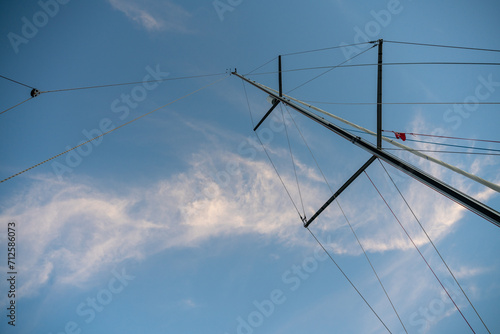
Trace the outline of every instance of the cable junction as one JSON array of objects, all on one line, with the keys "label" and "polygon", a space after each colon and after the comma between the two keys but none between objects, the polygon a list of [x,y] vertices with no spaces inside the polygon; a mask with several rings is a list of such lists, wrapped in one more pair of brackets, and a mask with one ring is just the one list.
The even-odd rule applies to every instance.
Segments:
[{"label": "cable junction", "polygon": [[10,110],[15,108],[31,99],[36,97],[42,94],[72,91],[92,89],[105,88],[138,84],[159,82],[180,80],[197,78],[208,77],[214,76],[227,75],[227,73],[215,73],[211,74],[188,76],[182,77],[168,78],[155,80],[139,81],[120,83],[90,86],[77,87],[60,89],[41,91],[35,88],[6,77],[0,75],[3,78],[21,85],[33,89],[29,92],[31,97],[19,103],[0,112],[0,115]]},{"label": "cable junction", "polygon": [[230,76],[226,76],[191,92],[164,105],[135,118],[106,132],[105,132],[82,143],[67,150],[49,158],[43,161],[2,180],[0,180],[0,184],[22,174],[28,171],[46,163],[80,147],[99,138],[104,136],[121,128],[138,120],[170,105],[176,102],[186,98],[215,84],[223,80],[228,78]]}]

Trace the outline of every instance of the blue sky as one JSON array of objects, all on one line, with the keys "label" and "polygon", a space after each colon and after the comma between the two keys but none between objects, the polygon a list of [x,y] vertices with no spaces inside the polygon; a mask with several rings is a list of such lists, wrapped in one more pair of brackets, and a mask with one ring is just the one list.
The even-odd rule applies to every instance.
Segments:
[{"label": "blue sky", "polygon": [[[253,132],[246,97],[240,79],[225,74],[230,68],[244,74],[272,60],[249,77],[277,89],[278,81],[276,72],[278,55],[374,40],[400,41],[500,49],[497,2],[384,0],[380,1],[198,1],[159,0],[43,1],[3,2],[0,6],[0,74],[43,91],[136,81],[135,85],[45,93],[0,115],[0,176],[2,180],[83,142],[94,135],[126,123],[153,110],[160,109],[97,140],[0,184],[1,262],[2,277],[6,277],[7,223],[15,220],[17,232],[16,327],[9,326],[5,317],[8,285],[1,279],[2,333],[277,333],[384,333],[388,332],[307,232]],[[338,200],[367,252],[409,333],[472,332],[440,287],[365,175],[361,175]],[[390,167],[389,171],[492,333],[500,331],[496,310],[500,295],[499,228]],[[305,211],[308,218],[332,195],[301,136],[305,138],[334,192],[369,158],[368,154],[289,109],[278,107],[259,132],[294,201],[301,207],[286,136],[290,136]],[[384,102],[500,102],[500,72],[497,66],[415,65],[384,67]],[[498,105],[460,105],[384,105],[384,130],[498,140]],[[392,333],[405,333],[335,202],[310,226]],[[376,66],[338,68],[289,94],[302,100],[324,102],[376,102]],[[486,330],[432,248],[377,160],[367,171],[453,297],[477,334]],[[499,62],[499,53],[413,46],[385,42],[384,62],[452,61],[457,62]],[[499,211],[499,193],[403,151],[393,153]],[[336,65],[371,45],[283,56],[283,70]],[[500,181],[498,156],[428,153],[499,185]],[[319,107],[372,130],[376,127],[375,105],[341,105],[318,103]],[[28,98],[31,89],[0,78],[2,111]],[[250,109],[255,122],[269,109],[265,94],[246,84]],[[284,72],[284,92],[288,92],[322,71],[318,70]],[[378,59],[375,47],[349,62],[353,64],[373,64]],[[439,141],[444,143],[500,149],[493,143]],[[406,142],[416,149],[437,149],[433,144]],[[192,76],[197,78],[152,83],[143,81]],[[218,80],[224,79],[173,104],[169,103]]]}]

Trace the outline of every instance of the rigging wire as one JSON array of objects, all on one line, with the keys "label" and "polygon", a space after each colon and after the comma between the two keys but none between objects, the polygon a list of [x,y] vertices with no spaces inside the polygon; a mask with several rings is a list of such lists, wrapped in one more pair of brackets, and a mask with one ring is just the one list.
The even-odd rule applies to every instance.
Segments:
[{"label": "rigging wire", "polygon": [[134,82],[118,83],[102,85],[90,86],[78,87],[61,89],[42,91],[39,93],[46,93],[61,92],[68,91],[81,90],[101,88],[120,86],[147,83],[159,82],[170,81],[188,79],[205,77],[218,76],[223,75],[228,73],[215,73],[213,74],[198,75],[190,76],[180,77],[160,79],[156,80],[138,81]]},{"label": "rigging wire", "polygon": [[165,107],[190,96],[211,86],[228,78],[230,76],[226,76],[191,92],[164,105],[146,113],[112,129],[82,143],[67,150],[52,157],[41,162],[0,181],[2,183],[26,172],[41,165],[46,163],[75,149],[86,144],[106,135],[123,127],[155,112]]},{"label": "rigging wire", "polygon": [[[265,153],[269,161],[273,167],[288,196],[302,221],[303,220],[305,219],[305,215],[304,218],[303,218],[295,202],[292,197],[281,176],[277,168],[271,158],[265,146],[261,140],[257,132],[255,130],[254,132]],[[245,82],[242,80],[248,108],[252,124],[252,128],[254,128],[254,122],[248,97],[245,85]]]},{"label": "rigging wire", "polygon": [[367,177],[392,214],[399,224],[415,248],[420,255],[423,260],[434,276],[437,280],[456,308],[473,333],[476,333],[472,327],[464,315],[443,284],[428,262],[425,257],[422,253],[400,221],[388,203],[383,196],[365,170],[364,173]]},{"label": "rigging wire", "polygon": [[431,244],[451,275],[471,306],[474,310],[476,314],[479,318],[488,332],[488,333],[492,334],[491,333],[476,309],[469,298],[459,282],[446,262],[425,229],[407,201],[384,165],[380,159],[377,159],[394,186],[403,200],[417,222]]},{"label": "rigging wire", "polygon": [[[475,155],[496,156],[500,156],[500,154],[498,153],[490,153],[476,152],[456,151],[433,150],[431,150],[409,149],[411,150],[409,151],[424,152],[445,153],[450,154],[454,154]],[[408,149],[392,148],[383,148],[383,150],[408,151]]]},{"label": "rigging wire", "polygon": [[244,75],[246,76],[265,66],[278,58],[279,57],[275,57],[270,60],[259,66],[253,70],[246,74]]},{"label": "rigging wire", "polygon": [[[500,152],[498,149],[493,149],[478,147],[459,145],[450,144],[416,140],[407,138],[406,141],[416,142],[440,146],[456,147],[469,149],[482,150],[492,152]],[[365,131],[343,128],[341,129],[355,133],[367,134],[372,136],[376,136],[376,134],[369,133],[363,132]],[[409,148],[410,151],[414,151],[423,152],[427,151],[430,152],[444,152],[453,153],[447,151],[431,150],[424,150]],[[474,154],[479,154],[481,153],[469,152],[452,152],[455,153]],[[405,149],[383,148],[389,150],[405,150]],[[484,155],[499,155],[493,153],[489,154],[484,152]],[[393,132],[391,131],[385,131],[388,132]]]},{"label": "rigging wire", "polygon": [[[28,85],[15,80],[2,75],[0,75],[0,77],[7,80],[31,89],[34,89],[34,87]],[[15,108],[33,98],[33,96],[21,102],[17,103],[17,104],[6,109],[0,112],[0,115],[10,110]]]},{"label": "rigging wire", "polygon": [[429,144],[441,146],[454,147],[470,149],[486,151],[495,152],[500,152],[500,150],[496,149],[492,149],[480,147],[467,146],[463,145],[448,144],[444,143],[439,143],[427,141],[425,141],[410,139],[407,138],[406,141]]},{"label": "rigging wire", "polygon": [[[500,52],[500,50],[479,48],[456,46],[443,45],[419,43],[392,41],[384,40],[384,42],[389,43],[394,43],[415,45],[436,47],[449,48],[461,49],[470,50],[485,51]],[[438,64],[469,65],[500,65],[499,63],[485,63],[463,62],[409,62],[407,63],[384,63],[381,65],[413,65],[434,64]],[[369,42],[356,43],[348,45],[342,45],[331,47],[301,51],[284,54],[281,56],[288,56],[301,54],[322,51],[346,47],[368,44],[374,44],[374,46],[377,46],[376,41],[371,41]],[[302,70],[321,69],[328,68],[332,68],[329,66],[322,67],[317,67],[303,68],[287,70],[281,72],[288,72]],[[334,66],[337,67],[343,67],[366,66],[377,66],[380,64],[355,64],[340,66]],[[273,74],[278,73],[277,71],[275,72],[256,73],[252,75]],[[276,57],[271,60],[271,61],[276,59]],[[253,73],[254,71],[247,74]],[[262,67],[268,63],[261,66]]]},{"label": "rigging wire", "polygon": [[0,112],[0,115],[10,110],[15,108],[24,103],[32,99],[33,99],[33,97],[29,97],[29,98],[15,105],[4,110]]},{"label": "rigging wire", "polygon": [[32,89],[34,89],[34,87],[28,85],[15,80],[4,76],[2,75],[0,75],[0,77],[7,80],[15,83],[26,87]]},{"label": "rigging wire", "polygon": [[[215,76],[223,75],[228,73],[218,73],[214,74],[199,75],[182,77],[160,79],[156,80],[140,81],[123,83],[119,83],[102,85],[90,86],[61,89],[43,91],[39,91],[38,94],[47,93],[61,92],[70,91],[91,89],[112,87],[146,83],[160,82],[177,80],[197,78]],[[0,115],[10,110],[15,108],[33,98],[33,94],[31,97],[7,109],[0,112]],[[29,86],[6,77],[0,75],[1,77],[32,89],[32,87]]]},{"label": "rigging wire", "polygon": [[[413,65],[475,65],[496,66],[500,65],[500,63],[494,62],[455,62],[437,61],[432,62],[400,62],[382,63],[383,66]],[[366,63],[364,64],[358,64],[338,65],[320,66],[299,68],[284,70],[281,72],[290,72],[312,70],[328,69],[337,68],[364,67],[369,66],[378,66],[378,63]],[[279,71],[271,71],[269,72],[254,73],[251,75],[260,75],[275,74]],[[372,46],[375,47],[376,45]]]},{"label": "rigging wire", "polygon": [[468,50],[483,51],[496,52],[500,52],[500,50],[494,49],[477,48],[473,47],[456,46],[444,45],[434,44],[420,43],[408,42],[396,41],[384,40],[385,44],[386,43],[404,44],[409,45],[426,46],[430,47],[451,48]]},{"label": "rigging wire", "polygon": [[[462,105],[469,104],[464,102],[384,102],[380,103],[374,102],[333,102],[321,101],[301,100],[304,102],[317,104],[340,105],[449,105],[453,104]],[[474,102],[474,104],[483,105],[496,105],[500,104],[500,102]],[[386,131],[385,129],[381,131]],[[391,132],[393,131],[388,131]]]},{"label": "rigging wire", "polygon": [[[500,50],[492,49],[479,48],[459,46],[454,46],[434,44],[418,43],[407,42],[395,41],[386,40],[382,40],[386,43],[390,43],[405,44],[423,46],[450,48],[463,49],[470,50],[483,51],[500,52]],[[289,53],[282,56],[285,56],[299,54],[313,52],[326,50],[346,47],[355,46],[365,44],[369,44],[377,41],[372,41],[368,42],[357,43],[348,45],[342,45],[331,47],[324,48],[320,49],[316,49],[298,52]]]},{"label": "rigging wire", "polygon": [[298,192],[303,212],[303,216],[305,220],[306,216],[306,215],[302,196],[296,169],[295,159],[294,159],[291,145],[290,141],[287,127],[282,106],[282,104],[280,104],[280,109],[284,126],[290,154],[291,159],[295,176]]},{"label": "rigging wire", "polygon": [[[406,333],[408,333],[406,328],[403,323],[390,297],[377,273],[369,257],[361,243],[341,205],[337,197],[335,200],[346,221],[355,237],[369,264],[376,277],[386,296],[391,305],[403,328]],[[285,108],[290,118],[291,118],[304,142],[319,170],[332,195],[335,194],[331,186],[323,172],[319,164],[307,142],[300,129],[291,115],[289,109],[285,104]]]},{"label": "rigging wire", "polygon": [[[379,320],[387,330],[388,332],[392,334],[392,333],[383,321],[368,302],[354,284],[340,267],[330,254],[321,243],[308,227],[307,229],[332,261],[347,280]],[[283,186],[298,214],[302,221],[306,220],[305,219],[305,214],[303,218],[300,212],[292,197],[280,175],[277,169],[260,138],[256,132],[255,132],[260,143],[263,148],[265,153],[271,163]],[[252,123],[252,127],[254,127],[254,123],[249,101],[244,82],[243,81],[243,85],[249,112]]]},{"label": "rigging wire", "polygon": [[250,104],[248,98],[247,92],[246,90],[245,81],[241,80],[245,95],[248,108],[251,122],[252,126],[252,130],[254,128],[255,124],[253,117],[253,115],[251,111]]},{"label": "rigging wire", "polygon": [[[496,62],[451,62],[439,61],[435,61],[433,62],[398,62],[386,63],[382,63],[382,65],[388,66],[409,65],[476,65],[495,66],[499,66],[500,64],[500,63]],[[379,64],[362,64],[362,66],[370,66],[377,65]]]},{"label": "rigging wire", "polygon": [[329,69],[314,77],[294,88],[288,91],[286,94],[288,94],[297,89],[303,86],[320,77],[326,74],[332,70],[339,67],[344,64],[357,57],[361,55],[375,47],[378,44],[374,44],[374,45],[355,55],[335,66],[330,66]]},{"label": "rigging wire", "polygon": [[376,271],[363,246],[351,224],[346,215],[340,204],[338,199],[336,199],[336,202],[351,230],[364,254],[364,255],[370,266],[375,275],[389,302],[405,332],[408,333],[406,328],[403,323],[401,318],[395,307],[378,274]]},{"label": "rigging wire", "polygon": [[375,43],[373,42],[363,42],[361,43],[356,43],[348,45],[342,45],[331,47],[322,48],[318,49],[313,49],[304,51],[294,52],[286,54],[281,55],[283,56],[288,56],[315,52],[329,50],[335,49],[348,47],[360,45],[369,44]]},{"label": "rigging wire", "polygon": [[[432,137],[450,139],[463,140],[474,141],[478,141],[494,143],[500,143],[500,141],[488,140],[483,139],[467,138],[460,137],[442,136],[438,135],[422,134],[416,133],[406,132],[404,133],[416,136],[421,136]],[[382,130],[382,132],[394,132],[392,131],[386,130]],[[500,102],[495,102],[495,104],[500,104]]]},{"label": "rigging wire", "polygon": [[286,104],[285,105],[285,109],[292,120],[301,137],[304,142],[306,146],[321,174],[332,194],[334,193],[332,188],[331,187],[318,162],[307,142],[302,132],[296,123],[294,118],[292,117],[290,112]]},{"label": "rigging wire", "polygon": [[334,264],[342,274],[345,278],[355,290],[365,303],[379,320],[387,330],[388,332],[392,334],[392,333],[384,322],[379,316],[376,312],[357,288],[347,275],[333,258],[331,254],[330,254],[319,240],[315,235],[310,229],[308,226],[307,229],[309,232],[320,246]]}]

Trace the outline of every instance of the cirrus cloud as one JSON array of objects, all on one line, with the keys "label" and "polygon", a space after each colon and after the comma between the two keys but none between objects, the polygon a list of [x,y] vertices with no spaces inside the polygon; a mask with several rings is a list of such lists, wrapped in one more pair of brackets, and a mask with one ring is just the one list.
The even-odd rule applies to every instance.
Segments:
[{"label": "cirrus cloud", "polygon": [[192,15],[181,6],[176,4],[172,1],[163,1],[149,0],[145,1],[127,0],[109,0],[110,4],[116,9],[124,13],[126,16],[142,26],[149,31],[164,31],[180,33],[189,33],[193,32],[188,27],[188,22]]}]

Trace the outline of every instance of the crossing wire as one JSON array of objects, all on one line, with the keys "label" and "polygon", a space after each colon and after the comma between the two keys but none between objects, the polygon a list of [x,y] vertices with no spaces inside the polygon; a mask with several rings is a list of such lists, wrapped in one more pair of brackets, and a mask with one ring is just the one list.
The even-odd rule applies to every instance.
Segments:
[{"label": "crossing wire", "polygon": [[361,55],[378,45],[374,44],[376,45],[374,45],[355,55],[335,66],[330,66],[329,69],[314,77],[310,79],[296,87],[288,91],[287,94],[309,83],[326,74],[334,69],[339,67],[357,57]]},{"label": "crossing wire", "polygon": [[270,63],[279,57],[275,57],[270,60],[259,66],[253,70],[247,73],[245,76],[250,74],[256,71],[261,68]]},{"label": "crossing wire", "polygon": [[292,117],[290,112],[286,104],[285,105],[285,109],[292,120],[302,139],[306,146],[321,174],[326,183],[329,188],[331,193],[334,194],[333,190],[325,176],[316,158],[313,153],[300,129],[296,123],[294,118]]},{"label": "crossing wire", "polygon": [[356,43],[348,45],[341,45],[330,47],[322,48],[318,49],[314,49],[303,51],[295,52],[282,55],[283,56],[288,56],[302,54],[316,52],[322,51],[335,49],[349,47],[361,45],[370,44],[375,43],[373,42],[364,42],[360,43]]},{"label": "crossing wire", "polygon": [[297,174],[296,166],[294,158],[290,141],[287,127],[282,106],[282,104],[280,104],[280,109],[284,126],[290,154],[291,159],[295,176],[298,192],[303,212],[303,217],[306,218],[306,215],[303,200],[300,186]]},{"label": "crossing wire", "polygon": [[365,256],[381,287],[397,317],[405,332],[408,333],[408,332],[403,322],[392,301],[381,280],[366,252],[354,229],[353,228],[344,211],[340,204],[339,200],[337,199],[336,198],[336,202],[350,228]]},{"label": "crossing wire", "polygon": [[320,246],[334,264],[358,294],[378,319],[381,322],[388,332],[392,334],[392,333],[389,329],[385,323],[379,316],[376,312],[357,288],[347,275],[333,258],[331,254],[330,254],[319,240],[315,235],[310,229],[308,226],[307,229],[309,232]]},{"label": "crossing wire", "polygon": [[[388,332],[392,334],[392,333],[384,322],[379,316],[361,293],[333,258],[329,252],[325,248],[309,228],[307,229],[322,248],[331,260],[363,300],[387,330]],[[277,169],[260,138],[256,132],[255,132],[258,139],[268,159],[272,165],[278,177],[286,192],[297,212],[301,220],[303,221],[306,219],[301,214],[298,208],[286,186]],[[242,80],[248,108],[250,116],[252,123],[252,127],[254,127],[253,115],[252,114],[248,97],[246,90],[245,84]]]},{"label": "crossing wire", "polygon": [[418,218],[407,201],[384,165],[380,159],[377,159],[394,186],[415,219],[426,236],[432,246],[438,255],[460,289],[475,312],[478,317],[488,332],[488,333],[492,334],[474,306],[468,296],[455,276],[445,260],[430,237]]},{"label": "crossing wire", "polygon": [[[363,246],[345,213],[342,207],[338,198],[336,198],[335,201],[346,221],[356,239],[368,262],[378,281],[384,292],[403,328],[406,333],[408,333],[406,328],[403,323],[391,299],[382,282],[371,261]],[[285,104],[285,109],[295,125],[306,146],[317,166],[325,182],[333,196],[334,192],[331,186],[323,172],[315,156],[314,155],[300,129],[291,115],[289,109]]]},{"label": "crossing wire", "polygon": [[[451,62],[415,62],[411,63],[410,62],[406,63],[386,63],[382,65],[496,65],[500,65],[500,63],[479,63]],[[434,275],[441,285],[452,301],[457,309],[460,313],[473,332],[475,332],[474,331],[456,304],[441,283],[439,279],[434,272],[416,246],[413,242],[413,241],[399,221],[390,207],[389,208],[397,220],[418,251]],[[336,263],[317,238],[316,237],[308,227],[308,230],[319,244],[320,244],[324,251],[329,255],[331,260],[335,263],[340,271],[341,271],[351,284],[353,284],[352,283]],[[287,55],[299,54],[309,52],[320,51],[325,50],[330,48],[326,48],[324,49],[320,49],[307,51],[288,54]],[[320,75],[289,91],[290,92],[304,85],[328,72],[327,70],[327,72],[320,74]],[[366,176],[370,179],[370,181],[382,198],[387,205],[389,205],[388,204],[383,197],[365,171]],[[459,47],[455,47],[453,48],[471,49],[475,50],[492,51],[499,51],[497,50],[491,50],[472,48]],[[449,103],[400,103],[403,104],[451,104]],[[351,229],[359,243],[359,240],[356,235],[351,225],[347,219],[349,226],[351,227]],[[366,66],[379,65],[377,64],[361,64],[357,66]],[[331,69],[336,68],[342,66],[335,66],[333,67],[328,67]],[[493,103],[489,102],[483,104],[499,104],[494,102]],[[437,46],[439,45],[426,45],[429,46]],[[441,47],[450,47],[448,46],[439,46]],[[353,286],[356,290],[359,294],[359,291]],[[489,331],[485,324],[485,326],[489,333]],[[276,72],[268,72],[271,73],[278,73]],[[337,200],[337,204],[340,206],[340,205]],[[324,176],[323,172],[320,170],[323,175]],[[344,213],[344,217],[347,218]],[[368,258],[369,263],[372,264],[371,263]],[[430,143],[433,144],[438,144],[436,143]],[[424,229],[425,234],[426,233],[427,236],[427,234]],[[433,242],[429,239],[431,243]],[[363,246],[360,244],[361,248]],[[444,264],[448,267],[446,263]],[[385,329],[389,330],[387,327]],[[294,69],[297,70],[301,70],[299,69]],[[387,104],[391,104],[389,103],[384,103]],[[475,148],[478,149],[482,149],[480,148]],[[421,225],[422,229],[424,228]],[[377,276],[378,279],[378,275],[375,273]],[[379,278],[379,282],[381,283],[380,280]],[[405,326],[402,323],[403,327]],[[281,72],[285,72],[287,71],[283,71]],[[373,265],[372,268],[374,270]],[[362,295],[361,297],[364,299]],[[404,328],[405,330],[406,332],[406,328]],[[381,320],[380,317],[379,320]],[[417,43],[412,43],[415,44]],[[311,69],[313,68],[308,68]],[[287,70],[290,71],[292,70]],[[256,73],[259,74],[261,73]],[[396,104],[398,103],[393,103]],[[295,164],[294,167],[295,169]],[[366,257],[366,252],[365,255]],[[384,291],[385,293],[385,288]],[[392,301],[391,304],[392,306]],[[399,319],[399,314],[398,317]]]},{"label": "crossing wire", "polygon": [[[265,153],[269,161],[273,167],[288,196],[302,221],[303,220],[305,219],[300,212],[287,187],[286,186],[276,166],[272,160],[265,146],[261,140],[260,137],[256,131],[254,131],[255,134]],[[252,129],[255,126],[248,97],[245,85],[245,82],[242,80],[248,108],[252,124]]]},{"label": "crossing wire", "polygon": [[404,227],[401,222],[392,209],[372,180],[366,171],[363,172],[367,177],[372,185],[384,202],[392,214],[415,248],[420,255],[423,260],[432,273],[452,302],[458,311],[473,333],[476,333],[460,309],[447,290],[424,256],[407,231]]},{"label": "crossing wire", "polygon": [[30,167],[11,176],[0,181],[2,183],[22,174],[28,171],[46,163],[80,147],[95,140],[108,134],[119,129],[140,119],[153,113],[154,112],[164,108],[169,105],[186,98],[215,84],[229,77],[230,76],[226,76],[200,88],[189,93],[166,104],[142,115],[135,118],[127,122],[97,136],[82,143],[67,150],[56,155],[37,164]]}]

